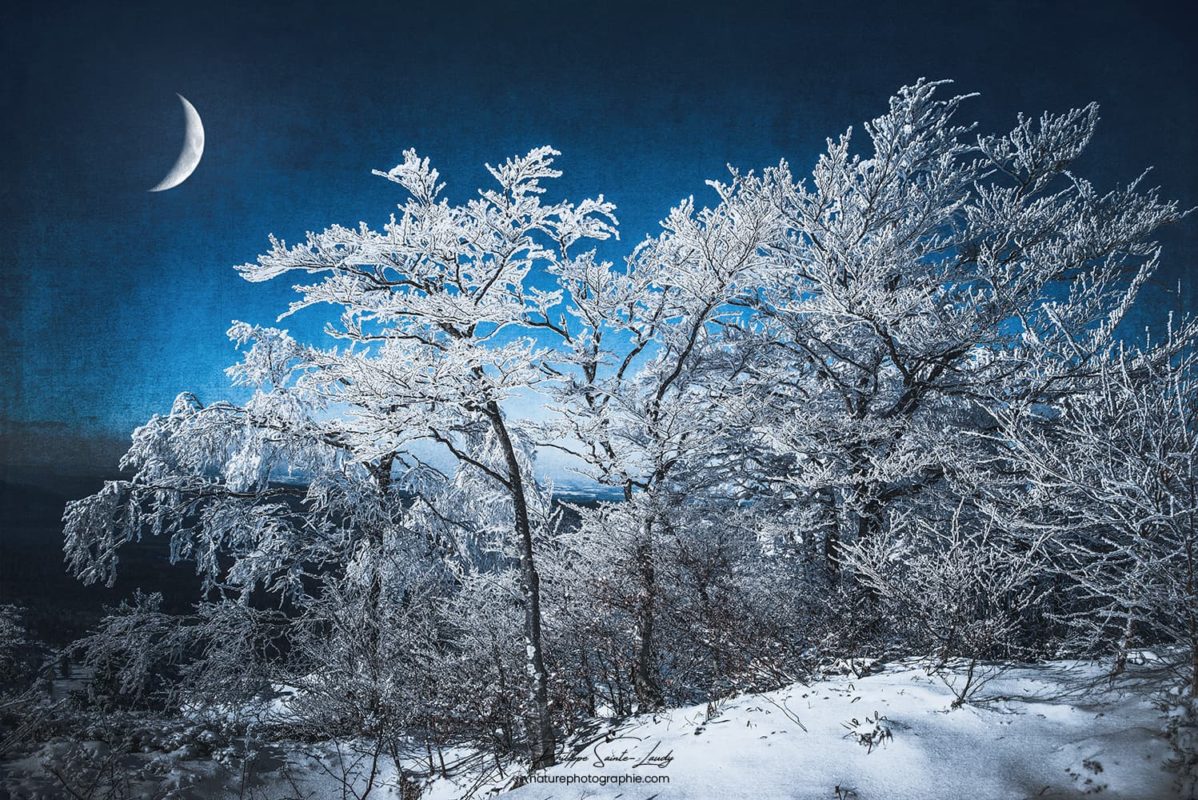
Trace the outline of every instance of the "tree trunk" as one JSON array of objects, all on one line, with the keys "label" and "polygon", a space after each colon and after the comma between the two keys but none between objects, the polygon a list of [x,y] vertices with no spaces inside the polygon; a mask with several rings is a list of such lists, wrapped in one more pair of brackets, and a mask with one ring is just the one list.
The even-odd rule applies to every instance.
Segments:
[{"label": "tree trunk", "polygon": [[1123,674],[1126,668],[1127,657],[1131,644],[1134,631],[1134,618],[1130,610],[1127,614],[1123,631],[1120,639],[1117,645],[1117,651],[1113,666],[1109,677],[1113,680],[1116,677]]},{"label": "tree trunk", "polygon": [[[371,525],[368,535],[373,562],[367,591],[366,608],[366,636],[365,651],[367,662],[365,666],[370,680],[369,715],[375,725],[379,725],[386,716],[383,704],[382,689],[384,682],[383,670],[382,633],[384,623],[383,572],[385,557],[384,530]],[[366,469],[372,473],[383,504],[391,487],[393,466],[395,453],[389,453],[381,458],[377,465],[365,464]],[[385,734],[381,728],[375,734],[381,737]]]},{"label": "tree trunk", "polygon": [[640,713],[661,709],[664,704],[662,692],[657,676],[654,661],[654,621],[656,597],[655,565],[652,543],[654,519],[650,516],[645,520],[642,533],[643,538],[636,548],[635,558],[639,580],[636,621],[637,651],[634,675],[634,685]]},{"label": "tree trunk", "polygon": [[524,607],[525,649],[529,679],[529,702],[534,716],[530,730],[530,744],[532,768],[537,769],[554,765],[556,741],[549,709],[548,678],[543,656],[539,577],[534,560],[534,548],[522,473],[513,444],[496,401],[487,403],[487,413],[504,455],[508,473],[508,487],[513,504],[515,529],[519,540],[521,571],[521,589]]}]

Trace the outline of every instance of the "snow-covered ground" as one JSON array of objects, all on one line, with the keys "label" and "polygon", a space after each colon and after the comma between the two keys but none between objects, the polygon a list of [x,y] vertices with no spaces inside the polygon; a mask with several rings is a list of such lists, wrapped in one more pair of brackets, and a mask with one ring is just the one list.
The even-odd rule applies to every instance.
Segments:
[{"label": "snow-covered ground", "polygon": [[[422,783],[421,800],[449,800],[465,796],[537,800],[559,798],[767,800],[771,798],[945,799],[1072,798],[1091,795],[1150,800],[1180,796],[1158,701],[1175,680],[1148,659],[1112,683],[1104,678],[1104,665],[1068,662],[1010,668],[992,677],[976,702],[952,709],[953,694],[945,683],[909,661],[866,676],[833,675],[814,683],[619,721],[610,721],[570,743],[566,760],[521,786],[510,765],[501,778],[492,759],[476,753],[445,752],[451,777]],[[354,757],[347,748],[339,755],[330,746],[287,752],[274,747],[263,750],[248,794],[214,773],[212,763],[178,761],[161,773],[181,797],[321,798],[349,797],[340,781]],[[35,758],[9,764],[8,789],[15,797],[54,796],[33,778]],[[394,765],[384,758],[370,798],[402,797]],[[364,788],[365,761],[358,765],[357,791]],[[179,775],[190,771],[196,782]]]},{"label": "snow-covered ground", "polygon": [[[867,677],[840,676],[761,695],[741,696],[719,705],[710,719],[703,705],[632,720],[618,728],[612,741],[599,741],[579,753],[580,761],[548,770],[553,778],[587,780],[576,784],[535,783],[503,796],[518,800],[546,798],[835,798],[933,798],[1058,798],[1100,793],[1110,797],[1155,799],[1178,796],[1173,773],[1165,766],[1172,753],[1162,734],[1162,716],[1149,695],[1158,687],[1145,667],[1111,687],[1093,687],[1102,670],[1089,665],[1054,663],[1010,670],[984,687],[985,703],[949,709],[954,697],[943,682],[914,665],[897,666]],[[597,783],[627,775],[669,777],[669,783]]]}]

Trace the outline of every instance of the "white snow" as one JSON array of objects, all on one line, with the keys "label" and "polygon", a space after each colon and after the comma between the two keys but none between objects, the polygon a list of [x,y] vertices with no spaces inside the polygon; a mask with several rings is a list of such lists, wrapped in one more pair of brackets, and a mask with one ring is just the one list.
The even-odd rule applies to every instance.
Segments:
[{"label": "white snow", "polygon": [[[834,798],[839,786],[843,797],[903,799],[1073,797],[1100,792],[1107,797],[1152,799],[1176,797],[1175,774],[1165,766],[1172,752],[1162,735],[1162,716],[1151,698],[1156,678],[1148,665],[1108,687],[1100,665],[1059,662],[1046,665],[1015,668],[995,678],[985,689],[986,702],[950,710],[953,695],[940,680],[911,663],[865,677],[835,676],[809,686],[798,684],[772,693],[739,697],[718,705],[710,720],[703,705],[632,720],[612,730],[616,739],[587,745],[573,764],[555,766],[545,774],[593,781],[631,775],[668,775],[669,784],[537,783],[501,796],[515,800],[551,798],[659,798],[665,800],[688,798]],[[891,735],[867,748],[845,727],[887,729]],[[652,756],[657,764],[641,763]]]}]

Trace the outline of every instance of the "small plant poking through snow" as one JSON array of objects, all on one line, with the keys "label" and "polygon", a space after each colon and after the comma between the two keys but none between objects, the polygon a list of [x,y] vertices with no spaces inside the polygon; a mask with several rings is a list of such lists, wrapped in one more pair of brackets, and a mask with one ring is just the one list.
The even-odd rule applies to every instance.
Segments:
[{"label": "small plant poking through snow", "polygon": [[1108,788],[1108,784],[1099,780],[1098,776],[1104,772],[1104,768],[1101,762],[1093,758],[1082,759],[1080,770],[1073,767],[1066,768],[1066,772],[1079,786],[1084,795],[1101,793]]},{"label": "small plant poking through snow", "polygon": [[859,744],[867,748],[867,753],[893,738],[892,728],[888,719],[876,710],[872,716],[867,715],[860,722],[857,718],[853,718],[848,722],[842,724],[849,732],[846,736],[852,738]]}]

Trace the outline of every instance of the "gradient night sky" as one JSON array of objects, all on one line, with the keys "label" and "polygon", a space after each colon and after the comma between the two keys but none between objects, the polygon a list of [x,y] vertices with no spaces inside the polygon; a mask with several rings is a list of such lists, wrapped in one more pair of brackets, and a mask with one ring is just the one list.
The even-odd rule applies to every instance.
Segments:
[{"label": "gradient night sky", "polygon": [[[602,192],[618,204],[624,242],[604,252],[616,258],[648,232],[680,196],[711,200],[702,180],[722,176],[724,163],[755,169],[786,157],[799,173],[808,171],[826,138],[881,112],[892,90],[921,76],[954,78],[960,91],[981,91],[965,112],[995,130],[1010,127],[1017,111],[1062,110],[1095,99],[1104,119],[1080,171],[1105,188],[1155,164],[1154,181],[1187,206],[1198,204],[1193,29],[1179,6],[1084,2],[677,4],[441,2],[432,3],[218,4],[10,2],[0,21],[0,228],[2,232],[0,439],[5,473],[46,461],[111,470],[88,444],[100,437],[122,437],[186,388],[207,401],[230,395],[222,370],[236,357],[224,334],[232,318],[268,324],[290,302],[289,280],[248,285],[230,267],[256,257],[271,231],[290,240],[333,223],[383,222],[399,198],[394,186],[368,172],[393,166],[407,146],[429,156],[449,182],[450,199],[462,199],[487,179],[482,165],[545,143],[564,151],[556,192],[574,198]],[[1148,315],[1193,307],[1198,291],[1190,266],[1198,249],[1198,219],[1168,232],[1165,272],[1145,307]],[[204,120],[207,141],[203,162],[180,188],[156,195],[145,192],[172,166],[183,136],[177,91],[193,102]],[[310,311],[285,323],[297,335],[314,338],[324,318]]]}]

